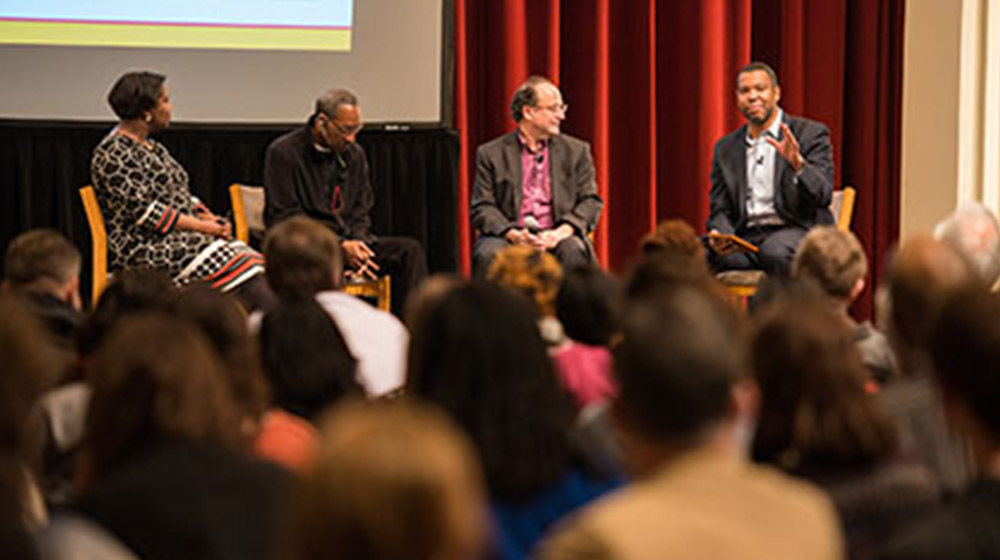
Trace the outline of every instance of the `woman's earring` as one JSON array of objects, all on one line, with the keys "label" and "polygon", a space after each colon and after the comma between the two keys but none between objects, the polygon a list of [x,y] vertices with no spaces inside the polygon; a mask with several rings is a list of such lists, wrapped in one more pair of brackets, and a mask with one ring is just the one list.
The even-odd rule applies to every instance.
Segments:
[{"label": "woman's earring", "polygon": [[144,121],[147,123],[151,123],[153,119],[152,115],[150,113],[146,113],[144,117]]}]

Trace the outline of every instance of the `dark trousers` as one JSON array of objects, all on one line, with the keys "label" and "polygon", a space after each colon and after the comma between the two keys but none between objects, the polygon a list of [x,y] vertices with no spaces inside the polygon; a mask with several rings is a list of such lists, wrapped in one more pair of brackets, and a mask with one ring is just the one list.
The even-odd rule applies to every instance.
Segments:
[{"label": "dark trousers", "polygon": [[744,228],[736,232],[738,236],[759,247],[760,253],[737,253],[721,256],[708,249],[709,264],[714,272],[729,270],[762,270],[770,276],[788,276],[795,252],[806,232],[802,227],[783,225]]},{"label": "dark trousers", "polygon": [[[573,235],[561,242],[551,251],[564,268],[571,268],[577,266],[590,266],[595,262],[589,244],[577,235]],[[505,238],[496,236],[478,235],[473,252],[473,272],[475,277],[485,277],[490,266],[498,253],[511,245]]]},{"label": "dark trousers", "polygon": [[369,246],[375,253],[375,262],[379,265],[379,275],[389,275],[391,279],[391,312],[402,319],[408,297],[428,275],[425,253],[421,245],[417,240],[406,237],[380,237]]}]

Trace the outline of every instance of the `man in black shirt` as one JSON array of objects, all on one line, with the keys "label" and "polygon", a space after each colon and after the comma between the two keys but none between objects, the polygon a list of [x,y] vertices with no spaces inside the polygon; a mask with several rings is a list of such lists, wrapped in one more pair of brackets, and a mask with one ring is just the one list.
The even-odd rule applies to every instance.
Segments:
[{"label": "man in black shirt", "polygon": [[426,264],[423,249],[415,239],[400,237],[376,237],[371,230],[370,212],[374,204],[374,197],[365,150],[354,141],[362,126],[361,110],[357,97],[347,90],[330,90],[317,98],[315,111],[305,126],[279,137],[267,149],[264,169],[265,207],[265,222],[268,227],[290,216],[304,214],[325,224],[341,237],[346,262],[352,275],[373,277],[377,274],[389,274],[393,280],[392,310],[398,316],[404,307],[407,294],[426,276]]}]

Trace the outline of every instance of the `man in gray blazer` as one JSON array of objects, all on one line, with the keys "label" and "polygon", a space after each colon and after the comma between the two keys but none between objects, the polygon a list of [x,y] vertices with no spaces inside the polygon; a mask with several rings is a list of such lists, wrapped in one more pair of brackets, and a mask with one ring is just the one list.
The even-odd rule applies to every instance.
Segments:
[{"label": "man in gray blazer", "polygon": [[[828,127],[818,122],[785,114],[778,106],[781,90],[774,70],[763,62],[753,62],[742,68],[737,77],[737,104],[748,123],[719,140],[715,145],[711,175],[710,212],[707,222],[710,263],[714,270],[743,269],[761,269],[770,274],[787,275],[797,246],[809,228],[815,225],[834,223],[828,207],[831,203],[834,174]],[[760,247],[760,253],[743,252],[733,242],[710,235],[714,232],[737,235]]]},{"label": "man in gray blazer", "polygon": [[474,250],[474,274],[484,276],[497,253],[510,245],[526,244],[553,253],[564,266],[593,264],[593,248],[587,236],[596,226],[603,204],[597,193],[593,163],[588,143],[560,133],[560,126],[568,109],[558,88],[549,79],[532,75],[514,94],[510,105],[517,129],[479,147],[477,151],[476,178],[471,197],[471,217],[478,234]]}]

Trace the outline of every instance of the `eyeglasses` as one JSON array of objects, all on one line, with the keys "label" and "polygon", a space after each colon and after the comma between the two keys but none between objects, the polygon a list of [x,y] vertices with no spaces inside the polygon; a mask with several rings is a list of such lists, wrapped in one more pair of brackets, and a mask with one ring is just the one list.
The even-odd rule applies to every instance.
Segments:
[{"label": "eyeglasses", "polygon": [[540,106],[536,108],[540,110],[545,110],[553,112],[558,112],[565,113],[568,111],[569,105],[564,103],[560,104],[555,104],[547,106]]},{"label": "eyeglasses", "polygon": [[330,121],[338,132],[346,136],[349,136],[358,132],[363,127],[363,123],[359,122],[353,125],[345,125],[334,121]]}]

